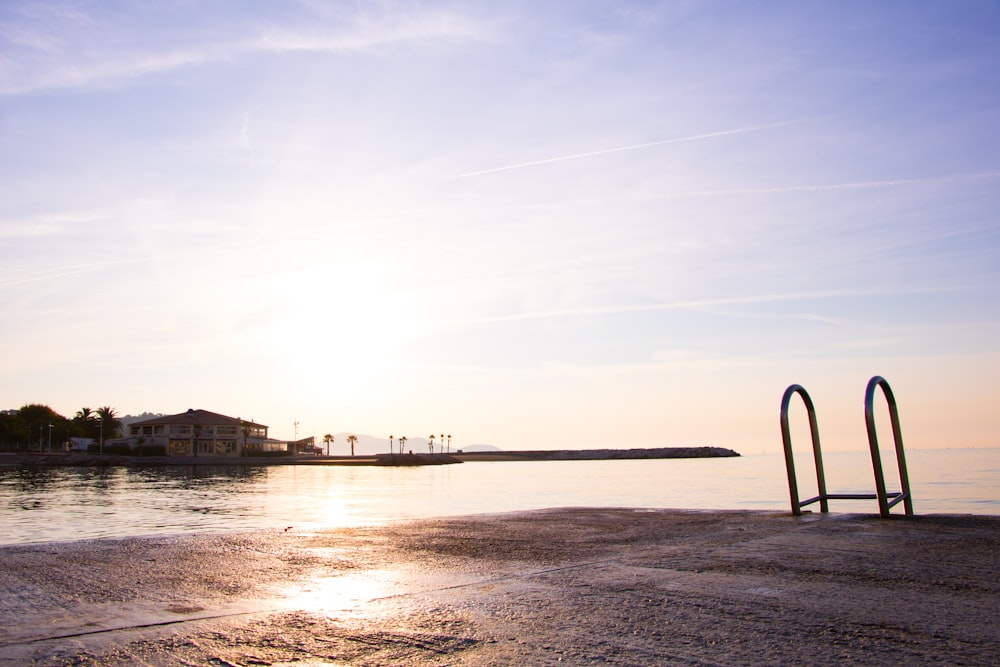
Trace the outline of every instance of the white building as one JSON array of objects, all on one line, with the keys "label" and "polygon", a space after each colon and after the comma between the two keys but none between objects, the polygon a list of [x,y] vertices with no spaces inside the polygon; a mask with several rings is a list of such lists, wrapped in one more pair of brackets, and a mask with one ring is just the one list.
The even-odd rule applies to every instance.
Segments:
[{"label": "white building", "polygon": [[288,443],[268,439],[268,426],[199,409],[191,409],[181,414],[158,417],[130,424],[128,428],[128,439],[130,446],[162,446],[167,456],[209,455],[214,456],[239,456],[245,453],[250,455],[271,451],[285,451]]}]

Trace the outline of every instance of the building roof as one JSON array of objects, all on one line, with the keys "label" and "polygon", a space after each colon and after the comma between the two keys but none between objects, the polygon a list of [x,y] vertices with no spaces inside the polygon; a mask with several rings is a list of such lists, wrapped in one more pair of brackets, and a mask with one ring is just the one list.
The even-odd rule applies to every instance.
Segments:
[{"label": "building roof", "polygon": [[239,425],[246,423],[266,428],[266,425],[261,424],[200,409],[190,409],[183,413],[165,416],[134,422],[129,426],[164,425],[182,424],[201,425]]}]

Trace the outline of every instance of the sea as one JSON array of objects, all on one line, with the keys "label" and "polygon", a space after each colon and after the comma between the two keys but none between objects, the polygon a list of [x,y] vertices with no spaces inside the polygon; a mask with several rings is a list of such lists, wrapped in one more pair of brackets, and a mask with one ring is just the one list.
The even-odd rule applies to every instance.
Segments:
[{"label": "sea", "polygon": [[[468,462],[456,465],[408,467],[343,466],[182,466],[87,468],[32,468],[0,466],[0,545],[259,529],[310,530],[371,525],[433,517],[512,512],[561,507],[614,507],[707,510],[791,510],[783,454],[762,453],[730,458],[527,462]],[[1000,514],[1000,448],[910,450],[906,454],[914,509],[917,514]],[[823,452],[829,493],[874,493],[874,480],[868,452]],[[816,495],[815,473],[809,452],[795,454],[800,498]],[[832,512],[878,513],[875,500],[830,501]],[[891,492],[900,486],[892,452],[883,462],[887,487]]]}]

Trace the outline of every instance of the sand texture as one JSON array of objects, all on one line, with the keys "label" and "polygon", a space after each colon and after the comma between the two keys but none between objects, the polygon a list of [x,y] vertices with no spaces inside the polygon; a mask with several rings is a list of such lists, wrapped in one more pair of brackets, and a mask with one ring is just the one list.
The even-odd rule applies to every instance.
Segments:
[{"label": "sand texture", "polygon": [[793,516],[775,512],[691,512],[667,510],[561,509],[525,513],[440,519],[381,527],[304,533],[295,530],[0,547],[0,665],[418,665],[778,665],[905,664],[1000,665],[1000,517],[956,516],[878,517],[842,514]]}]

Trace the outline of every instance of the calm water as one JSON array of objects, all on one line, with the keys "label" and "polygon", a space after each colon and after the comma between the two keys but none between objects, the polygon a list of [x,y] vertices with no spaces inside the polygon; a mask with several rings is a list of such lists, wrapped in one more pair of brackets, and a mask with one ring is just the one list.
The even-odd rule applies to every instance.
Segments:
[{"label": "calm water", "polygon": [[[409,468],[310,466],[241,467],[73,468],[30,470],[0,467],[0,544],[295,526],[301,528],[367,525],[421,517],[514,511],[567,506],[788,510],[789,504],[783,457],[779,454],[760,454],[726,459],[536,462],[495,462]],[[916,450],[906,453],[916,513],[1000,514],[1000,449]],[[871,465],[866,452],[830,452],[824,455],[829,492],[873,492]],[[814,474],[808,454],[797,456],[801,497],[816,495]],[[831,502],[832,511],[877,513],[875,500]],[[888,489],[899,489],[892,455],[885,462]]]}]

